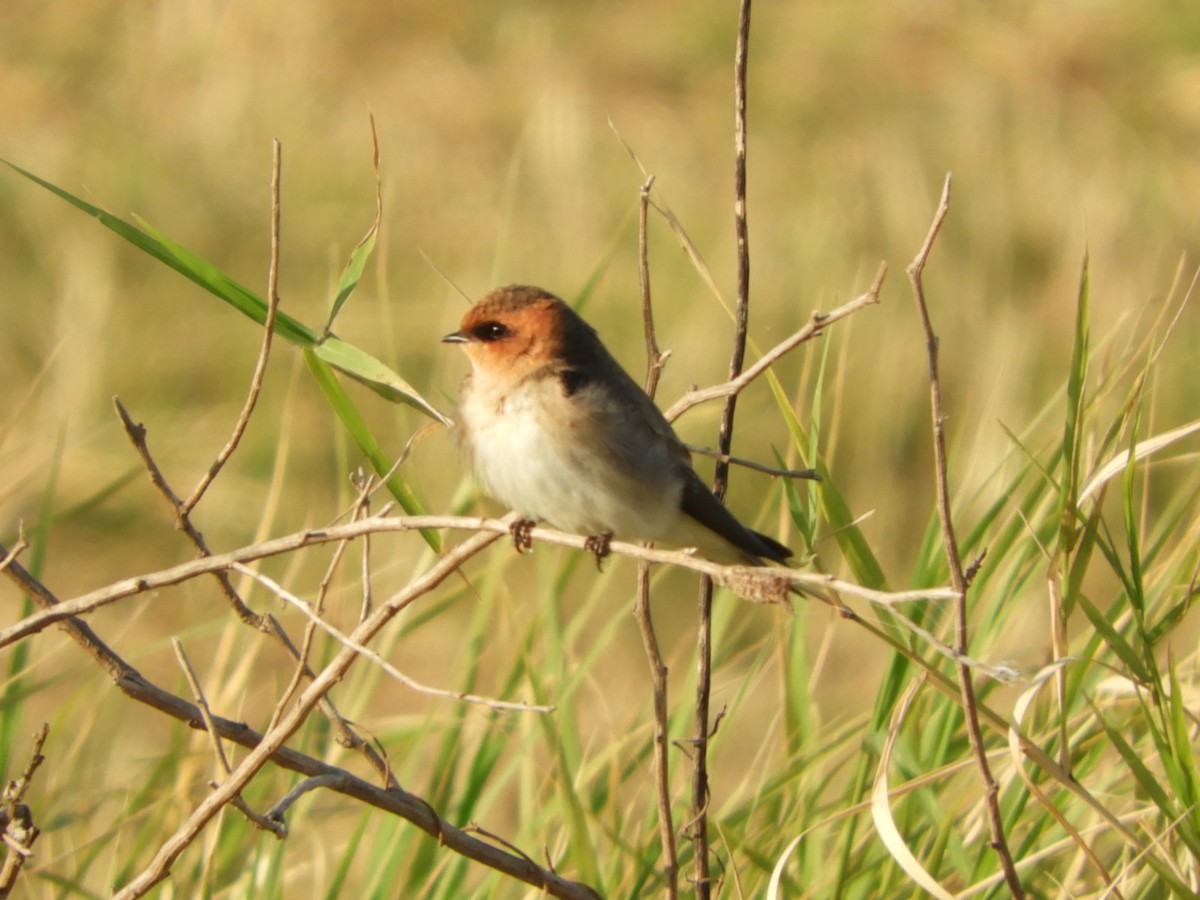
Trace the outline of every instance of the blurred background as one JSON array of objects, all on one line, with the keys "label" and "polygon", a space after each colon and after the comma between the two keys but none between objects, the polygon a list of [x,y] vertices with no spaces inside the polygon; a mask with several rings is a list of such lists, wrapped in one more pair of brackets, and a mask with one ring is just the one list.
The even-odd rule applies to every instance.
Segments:
[{"label": "blurred background", "polygon": [[[11,0],[0,7],[0,156],[122,217],[139,216],[259,292],[266,292],[271,138],[283,142],[282,309],[316,328],[325,321],[340,269],[374,216],[369,115],[378,123],[385,194],[382,239],[365,279],[336,324],[339,335],[382,359],[447,412],[467,362],[437,340],[455,327],[470,298],[502,282],[533,282],[575,301],[636,378],[644,371],[637,275],[637,202],[644,177],[621,143],[630,145],[705,259],[726,301],[734,299],[732,59],[737,5],[703,0],[686,4],[513,2],[427,3],[95,2]],[[749,218],[753,259],[751,335],[759,351],[869,286],[881,259],[892,266],[880,303],[776,367],[803,422],[813,418],[814,383],[825,353],[819,422],[823,454],[895,587],[906,586],[933,503],[925,349],[904,269],[922,242],[947,172],[954,172],[953,206],[925,279],[940,346],[955,490],[967,525],[1014,449],[1005,427],[1036,448],[1059,434],[1061,405],[1083,257],[1090,254],[1093,338],[1116,357],[1187,291],[1200,247],[1200,8],[1194,4],[853,2],[756,3],[750,54]],[[3,169],[0,191],[0,535],[11,544],[18,525],[55,517],[46,545],[43,578],[62,598],[192,557],[142,473],[111,409],[116,394],[148,429],[150,446],[179,493],[188,492],[223,443],[240,407],[260,339],[259,328],[30,182]],[[290,346],[278,342],[259,411],[240,450],[196,515],[214,549],[330,522],[350,499],[347,474],[362,463]],[[724,380],[730,319],[659,217],[651,217],[650,261],[660,346],[673,352],[658,396],[665,407],[689,386]],[[180,688],[167,637],[190,634],[201,671],[219,671],[255,638],[222,636],[229,617],[205,583],[98,614],[95,624],[136,665]],[[123,717],[130,709],[79,653],[43,636],[29,666],[49,688],[27,719],[85,709]],[[628,612],[632,567],[615,561],[598,591],[589,564],[577,566],[564,613],[618,621],[610,667],[642,676],[641,649]],[[1152,431],[1196,418],[1198,317],[1187,310],[1160,364]],[[461,510],[471,496],[445,431],[420,443],[404,470],[431,512]],[[774,448],[798,462],[765,383],[743,394],[735,453],[770,464]],[[445,687],[469,604],[457,600],[396,663]],[[770,478],[735,470],[729,501],[738,513],[799,547]],[[870,666],[839,679],[836,661],[861,658],[845,630],[831,638],[831,671],[814,700],[840,710],[871,704]],[[395,456],[425,419],[350,387],[383,442]],[[661,612],[672,668],[691,667],[692,587],[680,576],[684,601]],[[423,559],[416,538],[385,539],[375,549],[381,587],[402,585]],[[430,705],[391,686],[356,712],[379,733]],[[282,666],[260,685],[211,698],[226,715],[255,719],[255,689],[269,711]],[[1031,597],[1030,629],[1002,651],[1026,665],[1042,660],[1040,601]],[[687,441],[712,445],[719,409],[692,411],[678,425]],[[556,571],[574,556],[547,547],[526,563],[495,547],[511,571]],[[503,612],[527,628],[539,605],[514,599]],[[764,631],[786,621],[754,609],[744,615]],[[835,546],[817,541],[822,566],[840,571]],[[644,716],[648,685],[640,679],[630,687]],[[630,720],[607,709],[600,732]],[[272,598],[250,592],[252,604],[279,612]],[[300,579],[285,560],[274,571]]]}]

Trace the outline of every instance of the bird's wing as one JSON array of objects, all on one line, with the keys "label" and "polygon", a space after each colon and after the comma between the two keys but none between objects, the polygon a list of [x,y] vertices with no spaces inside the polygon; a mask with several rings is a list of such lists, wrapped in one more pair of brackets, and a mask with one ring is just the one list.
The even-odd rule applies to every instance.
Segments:
[{"label": "bird's wing", "polygon": [[792,554],[791,550],[774,539],[750,529],[741,524],[715,496],[700,479],[693,469],[688,466],[683,474],[684,484],[680,502],[682,512],[721,537],[740,550],[759,560],[766,559],[784,563]]}]

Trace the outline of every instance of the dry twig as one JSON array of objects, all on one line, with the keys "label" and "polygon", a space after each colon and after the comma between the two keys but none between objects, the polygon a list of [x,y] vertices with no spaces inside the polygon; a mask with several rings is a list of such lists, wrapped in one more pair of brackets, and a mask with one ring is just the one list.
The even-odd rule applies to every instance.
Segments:
[{"label": "dry twig", "polygon": [[[671,805],[670,790],[668,690],[668,670],[662,657],[654,628],[650,605],[649,562],[641,561],[637,567],[637,597],[634,608],[650,670],[652,687],[655,735],[654,762],[659,831],[663,852],[663,872],[667,899],[674,900],[678,895],[678,857]],[[646,393],[653,400],[655,396],[660,374],[669,354],[659,351],[654,327],[648,259],[647,222],[651,188],[654,180],[652,176],[647,178],[640,192],[639,223],[639,267],[647,358]]]},{"label": "dry twig", "polygon": [[[0,798],[0,839],[7,848],[0,871],[0,899],[9,896],[25,863],[32,855],[32,847],[40,835],[40,830],[34,822],[31,809],[23,801],[36,771],[44,761],[42,750],[49,733],[49,723],[43,723],[33,737],[33,744],[28,763],[20,776],[6,785]],[[11,564],[16,559],[14,555],[6,560]]]},{"label": "dry twig", "polygon": [[256,405],[266,373],[279,303],[278,284],[280,245],[280,217],[281,143],[276,139],[273,143],[273,158],[271,188],[270,260],[268,277],[267,308],[262,341],[245,401],[229,438],[188,499],[179,505],[179,516],[186,517],[194,509],[236,449],[245,431]]},{"label": "dry twig", "polygon": [[[710,736],[709,716],[711,691],[713,581],[708,577],[701,579],[698,601],[697,680],[695,706],[695,754],[692,784],[692,813],[691,835],[694,849],[694,881],[698,900],[708,900],[712,893],[707,812],[710,800],[707,753]],[[740,0],[734,67],[735,116],[735,181],[734,220],[737,256],[737,300],[735,310],[735,330],[729,368],[730,384],[734,383],[742,373],[748,334],[750,261],[746,199],[746,127],[748,46],[750,29],[751,0]],[[717,452],[723,455],[730,454],[738,392],[732,389],[726,397],[718,435]],[[713,492],[722,501],[728,485],[728,463],[718,458],[715,468]]]},{"label": "dry twig", "polygon": [[[137,876],[113,896],[118,900],[128,900],[145,895],[150,889],[167,877],[174,862],[197,837],[208,823],[253,777],[286,742],[335,683],[343,678],[359,657],[359,652],[351,646],[343,646],[333,659],[313,680],[297,699],[293,706],[250,752],[224,782],[195,809],[184,824],[164,843],[148,866]],[[497,539],[498,535],[482,533],[473,536],[449,552],[396,596],[380,607],[350,635],[351,642],[364,645],[397,614],[415,600],[437,586],[468,559]]]},{"label": "dry twig", "polygon": [[827,313],[814,313],[807,324],[767,352],[756,362],[724,383],[701,389],[691,389],[663,413],[669,421],[673,421],[696,405],[736,395],[769,368],[773,363],[799,345],[820,335],[829,325],[846,318],[863,308],[879,303],[879,293],[888,268],[886,263],[881,263],[871,287],[859,296]]},{"label": "dry twig", "polygon": [[[932,326],[923,290],[922,275],[926,263],[949,209],[951,177],[947,175],[939,205],[925,240],[908,270],[926,340],[929,371],[938,511],[941,523],[943,540],[952,586],[958,593],[956,604],[957,633],[956,650],[965,658],[969,644],[969,629],[966,598],[967,584],[951,515],[940,382],[938,368],[938,340]],[[964,661],[958,661],[957,668],[969,739],[985,789],[985,799],[991,836],[991,845],[998,855],[1009,889],[1014,897],[1023,898],[1024,894],[1005,835],[998,797],[999,789],[992,774],[984,745],[971,669]]]},{"label": "dry twig", "polygon": [[[305,530],[224,553],[201,557],[159,571],[126,578],[32,614],[0,631],[0,649],[74,616],[82,615],[132,596],[156,592],[160,588],[177,585],[197,577],[231,569],[234,565],[291,553],[310,546],[358,538],[368,534],[433,529],[454,529],[483,532],[492,537],[510,534],[512,518],[497,519],[450,516],[401,516],[384,518],[374,517],[323,529]],[[610,552],[653,563],[677,565],[712,577],[716,583],[730,588],[751,587],[761,592],[773,584],[830,589],[877,604],[888,605],[920,599],[954,599],[959,593],[947,587],[898,592],[875,591],[825,575],[795,569],[728,566],[708,561],[688,551],[657,549],[615,540],[610,543]],[[532,540],[586,550],[587,537],[536,526],[529,531]],[[25,571],[15,561],[4,574]]]},{"label": "dry twig", "polygon": [[[224,775],[228,775],[232,770],[220,738],[214,723],[212,713],[197,677],[186,655],[181,641],[176,636],[171,642],[178,661],[188,683],[201,714],[205,730],[209,737],[219,767]],[[230,805],[237,809],[256,827],[269,832],[279,839],[283,839],[287,834],[277,823],[253,811],[238,792],[230,801]],[[210,781],[210,786],[216,788],[217,782]]]}]

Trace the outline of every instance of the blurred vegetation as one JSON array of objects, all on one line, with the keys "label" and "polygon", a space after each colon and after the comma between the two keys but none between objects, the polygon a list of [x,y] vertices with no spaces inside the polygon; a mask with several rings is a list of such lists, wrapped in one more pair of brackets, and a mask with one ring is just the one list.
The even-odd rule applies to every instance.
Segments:
[{"label": "blurred vegetation", "polygon": [[[729,4],[483,2],[456,9],[432,4],[133,4],[19,0],[0,6],[0,155],[125,218],[135,213],[261,293],[266,281],[270,139],[283,141],[283,310],[315,328],[325,320],[342,266],[375,214],[368,113],[378,120],[385,188],[382,237],[370,270],[338,321],[337,334],[387,362],[446,410],[466,365],[437,341],[455,326],[465,303],[440,272],[473,297],[500,282],[531,281],[574,299],[633,373],[644,367],[637,299],[636,206],[641,177],[613,130],[636,151],[730,298],[733,293],[731,85],[735,9]],[[1200,8],[1193,4],[854,2],[758,4],[750,53],[751,335],[761,349],[868,285],[881,258],[893,264],[882,302],[776,367],[803,423],[814,417],[831,472],[894,587],[942,579],[925,537],[934,507],[925,351],[903,270],[922,240],[947,170],[955,174],[955,203],[926,275],[941,359],[957,508],[964,533],[981,521],[1026,543],[1009,495],[1033,515],[1036,472],[1010,432],[1049,470],[1060,441],[1082,259],[1090,254],[1092,450],[1125,409],[1131,377],[1191,280],[1200,248]],[[0,175],[0,537],[10,544],[20,520],[37,533],[42,577],[62,598],[191,556],[141,474],[109,402],[119,394],[181,492],[196,482],[226,438],[241,402],[261,335],[242,318],[24,179]],[[654,890],[648,678],[629,608],[632,567],[615,561],[598,581],[588,560],[544,547],[529,561],[498,547],[473,570],[484,598],[448,588],[437,615],[397,626],[382,646],[405,671],[427,682],[516,695],[562,705],[561,718],[505,720],[406,693],[363,670],[339,692],[344,712],[382,738],[408,785],[452,817],[474,818],[533,853],[544,844],[573,872],[561,801],[544,804],[535,759],[555,759],[558,790],[577,789],[609,840],[632,843],[650,860],[641,871],[606,849],[601,874],[614,896]],[[732,704],[712,781],[737,865],[761,874],[819,805],[826,781],[843,786],[888,659],[883,650],[817,608],[791,619],[726,602],[717,693]],[[51,720],[49,778],[35,808],[51,814],[30,879],[50,897],[56,879],[95,894],[128,877],[203,793],[211,762],[203,740],[130,707],[77,652],[46,633],[7,672],[13,760],[37,721]],[[280,345],[245,443],[197,515],[211,544],[223,548],[329,521],[350,501],[347,473],[362,462],[292,349]],[[180,634],[222,714],[255,722],[268,713],[287,673],[198,583],[93,616],[95,627],[146,674],[182,691],[168,638]],[[182,884],[249,895],[251,864],[277,874],[304,861],[304,883],[329,886],[343,864],[360,893],[390,896],[380,863],[345,855],[358,826],[414,855],[402,866],[449,896],[480,879],[408,827],[315,798],[306,809],[345,830],[303,828],[281,849],[230,821],[176,873]],[[650,232],[659,345],[673,352],[658,395],[666,406],[687,386],[724,378],[729,320],[659,219]],[[1032,544],[995,562],[992,602],[976,653],[1031,669],[1049,660],[1043,561]],[[1151,374],[1137,426],[1141,438],[1197,418],[1200,323],[1187,309]],[[1167,467],[1108,512],[1176,526],[1169,565],[1175,584],[1195,559],[1195,457]],[[673,678],[674,735],[686,735],[693,650],[691,580],[662,574],[656,611]],[[442,431],[418,445],[404,470],[431,511],[460,510],[472,497]],[[765,462],[796,452],[765,383],[744,394],[735,453]],[[738,513],[797,545],[777,484],[738,470],[728,499]],[[362,411],[395,456],[425,419],[351,386]],[[377,543],[378,590],[400,585],[427,560],[416,538]],[[1116,565],[1088,573],[1085,589],[1103,608],[1124,589]],[[685,440],[712,444],[717,406],[680,421]],[[478,770],[454,783],[455,761],[499,753],[491,794]],[[772,745],[783,695],[792,720],[817,730]],[[316,558],[266,567],[296,584],[322,570]],[[943,832],[933,843],[963,873],[980,843],[961,849]],[[834,542],[818,527],[820,564],[842,575]],[[255,782],[268,800],[287,782],[276,774]],[[95,756],[96,734],[115,734],[112,757]],[[865,876],[885,884],[890,863],[877,856]],[[1195,627],[1184,617],[1177,657],[1194,644]],[[307,750],[337,756],[314,726]],[[353,571],[342,586],[348,611],[357,606]],[[758,809],[764,776],[776,807]],[[811,809],[788,806],[802,786]],[[1071,623],[1086,645],[1089,619]]]}]

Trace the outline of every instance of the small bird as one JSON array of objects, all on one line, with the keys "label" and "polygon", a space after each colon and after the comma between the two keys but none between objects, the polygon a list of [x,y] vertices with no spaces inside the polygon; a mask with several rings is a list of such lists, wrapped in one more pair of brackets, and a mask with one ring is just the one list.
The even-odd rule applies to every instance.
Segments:
[{"label": "small bird", "polygon": [[715,497],[692,468],[689,452],[654,403],[605,348],[595,331],[562,300],[537,286],[511,285],[492,290],[469,309],[457,330],[441,340],[462,346],[473,367],[463,384],[460,405],[460,439],[467,458],[485,492],[525,517],[512,530],[518,551],[529,547],[528,529],[539,519],[560,529],[590,536],[588,546],[601,560],[611,538],[662,542],[678,547],[694,547],[701,556],[717,563],[763,566],[766,561],[785,562],[792,554],[786,546],[741,524]]}]

